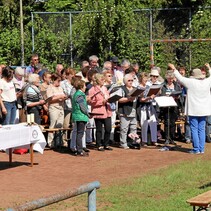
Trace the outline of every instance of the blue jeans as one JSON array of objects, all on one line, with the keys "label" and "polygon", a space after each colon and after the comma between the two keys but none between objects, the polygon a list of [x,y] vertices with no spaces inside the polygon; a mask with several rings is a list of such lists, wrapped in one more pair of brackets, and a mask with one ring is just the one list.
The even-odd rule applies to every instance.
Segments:
[{"label": "blue jeans", "polygon": [[16,108],[16,104],[15,100],[14,102],[7,102],[5,101],[3,102],[5,107],[7,111],[7,114],[5,115],[3,115],[3,124],[2,122],[3,125],[14,124],[15,122],[16,114],[17,106]]},{"label": "blue jeans", "polygon": [[205,133],[206,117],[204,116],[189,116],[190,125],[192,138],[193,150],[196,152],[204,152],[205,142]]}]

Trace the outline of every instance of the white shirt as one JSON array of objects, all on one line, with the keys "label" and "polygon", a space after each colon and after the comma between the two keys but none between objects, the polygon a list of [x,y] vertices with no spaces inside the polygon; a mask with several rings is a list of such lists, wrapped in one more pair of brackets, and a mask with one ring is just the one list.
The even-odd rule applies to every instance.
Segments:
[{"label": "white shirt", "polygon": [[3,101],[9,102],[13,102],[17,100],[15,89],[14,83],[12,81],[8,82],[3,79],[0,79],[0,90],[2,90],[2,92],[1,96]]},{"label": "white shirt", "polygon": [[[187,93],[185,107],[185,114],[189,116],[210,116],[211,114],[211,94],[210,90],[211,86],[211,77],[206,78],[201,80],[193,78],[188,78],[184,77],[176,70],[173,72],[175,73],[175,77],[187,88]],[[211,70],[209,70],[210,76],[211,74]]]},{"label": "white shirt", "polygon": [[114,72],[115,80],[116,78],[116,83],[120,85],[123,85],[124,71],[122,70],[117,70]]}]

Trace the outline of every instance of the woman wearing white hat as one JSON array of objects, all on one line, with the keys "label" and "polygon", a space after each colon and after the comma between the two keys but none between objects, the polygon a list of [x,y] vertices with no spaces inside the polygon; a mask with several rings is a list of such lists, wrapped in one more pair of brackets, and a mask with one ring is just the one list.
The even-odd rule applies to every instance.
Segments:
[{"label": "woman wearing white hat", "polygon": [[[189,151],[191,152],[189,153],[196,154],[204,153],[205,143],[205,130],[206,116],[207,116],[211,115],[211,95],[210,91],[211,85],[211,76],[207,78],[202,74],[200,69],[194,69],[192,72],[192,76],[193,77],[189,78],[184,77],[178,72],[173,64],[169,64],[168,66],[174,71],[175,76],[187,89],[187,94],[185,106],[185,114],[190,117],[189,118],[191,131],[193,142],[193,150]],[[206,66],[209,70],[210,76],[211,74],[211,69],[209,64],[205,64]]]}]

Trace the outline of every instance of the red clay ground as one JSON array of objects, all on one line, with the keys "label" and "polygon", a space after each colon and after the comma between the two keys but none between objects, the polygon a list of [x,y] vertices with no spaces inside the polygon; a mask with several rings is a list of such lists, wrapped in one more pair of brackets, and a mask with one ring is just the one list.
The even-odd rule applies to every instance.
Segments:
[{"label": "red clay ground", "polygon": [[91,150],[89,157],[75,157],[67,153],[62,153],[46,150],[43,155],[36,153],[34,155],[34,167],[30,167],[28,166],[30,158],[29,154],[21,155],[13,155],[13,163],[10,168],[8,164],[8,155],[5,153],[0,153],[1,186],[0,193],[1,198],[0,206],[0,210],[17,205],[22,204],[28,201],[37,199],[41,197],[45,197],[56,193],[64,191],[72,187],[77,187],[83,184],[98,180],[101,184],[101,188],[108,185],[125,178],[134,177],[144,174],[152,170],[164,168],[172,164],[191,159],[208,158],[211,151],[211,144],[206,144],[206,151],[204,155],[192,155],[185,152],[192,146],[183,143],[182,148],[172,151],[159,151],[159,148],[152,147],[144,148],[140,150],[125,150],[118,148],[116,148],[112,151],[99,152],[95,150]]}]

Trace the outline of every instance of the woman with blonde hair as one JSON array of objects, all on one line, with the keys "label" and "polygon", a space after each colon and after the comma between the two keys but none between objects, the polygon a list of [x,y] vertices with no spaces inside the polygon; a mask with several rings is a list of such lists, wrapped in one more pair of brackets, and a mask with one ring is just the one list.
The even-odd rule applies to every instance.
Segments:
[{"label": "woman with blonde hair", "polygon": [[143,94],[139,99],[139,106],[140,122],[142,130],[141,129],[142,141],[143,146],[146,146],[148,143],[148,127],[150,127],[151,140],[150,140],[152,145],[156,146],[157,144],[157,126],[156,111],[153,105],[152,104],[152,100],[154,99],[155,95],[147,96],[150,86],[146,84],[149,78],[149,76],[147,73],[143,72],[143,74],[142,72],[139,79],[140,83],[140,87],[145,88],[145,92]]},{"label": "woman with blonde hair", "polygon": [[[65,81],[64,79],[61,83],[61,86],[64,92],[67,97],[67,98],[64,102],[64,120],[63,127],[65,128],[69,128],[70,126],[71,115],[72,109],[72,105],[70,97],[71,97],[71,92],[73,88],[72,84],[72,80],[75,75],[75,70],[71,68],[68,68],[64,70],[65,76]],[[68,142],[70,134],[64,134],[64,139]],[[66,146],[69,144],[65,143]]]},{"label": "woman with blonde hair", "polygon": [[[110,105],[107,101],[109,97],[109,93],[107,89],[104,85],[105,80],[103,75],[99,73],[96,73],[94,77],[93,87],[89,90],[88,94],[89,98],[89,102],[91,106],[91,113],[93,113],[93,117],[95,121],[96,129],[96,145],[99,151],[109,150],[113,150],[109,146],[110,135],[111,131],[111,114],[112,114],[111,110]],[[102,127],[104,125],[104,138],[105,139],[101,140],[102,136]]]},{"label": "woman with blonde hair", "polygon": [[[49,111],[50,123],[49,128],[61,128],[63,127],[64,117],[64,102],[67,98],[67,97],[64,93],[62,88],[60,85],[61,80],[61,76],[56,73],[51,75],[52,84],[51,84],[48,86],[46,94],[47,94],[47,98],[52,97],[52,99],[49,103]],[[56,147],[54,142],[53,141],[53,135],[54,134],[50,133],[48,135],[48,143],[50,148],[54,148]]]}]

